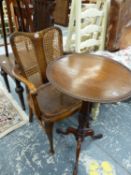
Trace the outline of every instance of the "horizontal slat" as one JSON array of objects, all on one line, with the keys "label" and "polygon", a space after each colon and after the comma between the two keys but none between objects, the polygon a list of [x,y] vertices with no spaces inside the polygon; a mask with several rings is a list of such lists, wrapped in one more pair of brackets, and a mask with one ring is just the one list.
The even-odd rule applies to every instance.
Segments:
[{"label": "horizontal slat", "polygon": [[91,8],[96,8],[97,7],[96,4],[82,4],[82,12],[83,12],[88,9]]},{"label": "horizontal slat", "polygon": [[95,8],[90,8],[92,9],[87,9],[87,10],[81,13],[81,18],[92,17],[96,17],[103,16],[103,14],[104,14],[102,10],[101,11]]},{"label": "horizontal slat", "polygon": [[100,41],[95,39],[89,39],[89,40],[82,42],[81,41],[80,48],[81,49],[85,49],[83,48],[89,47],[96,46],[100,44]]},{"label": "horizontal slat", "polygon": [[[71,40],[72,39],[71,43],[72,42],[75,42],[76,38],[76,33],[73,33],[72,36]],[[90,38],[91,34],[87,33],[88,34],[81,35],[81,40],[83,37]]]},{"label": "horizontal slat", "polygon": [[81,29],[80,34],[81,32],[81,36],[88,33],[92,33],[101,31],[101,27],[97,25],[93,24],[91,25],[84,27],[86,28]]}]

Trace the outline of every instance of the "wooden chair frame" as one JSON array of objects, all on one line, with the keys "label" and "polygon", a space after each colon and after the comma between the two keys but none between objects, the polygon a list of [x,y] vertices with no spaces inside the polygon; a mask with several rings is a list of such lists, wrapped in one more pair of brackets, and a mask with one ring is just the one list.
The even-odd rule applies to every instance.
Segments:
[{"label": "wooden chair frame", "polygon": [[[70,116],[77,111],[79,111],[81,105],[81,101],[73,99],[70,97],[66,97],[69,100],[65,103],[69,103],[71,101],[72,106],[71,104],[68,108],[61,109],[63,110],[59,112],[59,110],[55,113],[53,114],[49,112],[44,114],[41,110],[38,100],[38,98],[39,88],[43,88],[43,91],[53,86],[49,83],[45,83],[47,82],[46,71],[46,67],[49,61],[49,59],[47,60],[45,53],[46,50],[43,38],[47,33],[52,31],[54,30],[58,32],[59,40],[56,40],[59,42],[60,46],[60,54],[63,53],[62,50],[62,34],[60,29],[56,27],[51,27],[53,28],[46,29],[42,31],[35,33],[27,33],[19,32],[15,33],[11,36],[10,40],[14,54],[16,59],[16,63],[17,63],[13,71],[14,77],[25,84],[27,87],[29,91],[28,95],[29,109],[29,118],[31,122],[33,113],[35,113],[42,126],[45,130],[49,140],[50,144],[50,150],[53,154],[54,151],[53,146],[53,127],[54,123]],[[18,37],[24,37],[22,36],[29,38],[33,44],[34,49],[36,57],[37,57],[38,67],[41,79],[41,82],[39,83],[39,87],[35,84],[33,82],[29,81],[27,74],[23,68],[23,66],[19,56],[19,53],[16,47],[15,39]],[[61,100],[62,100],[64,96],[61,93],[60,96]],[[32,70],[27,72],[33,72],[33,68]],[[64,102],[62,102],[63,104],[61,107],[63,106],[64,108]],[[57,97],[59,93],[60,92],[57,92]]]}]

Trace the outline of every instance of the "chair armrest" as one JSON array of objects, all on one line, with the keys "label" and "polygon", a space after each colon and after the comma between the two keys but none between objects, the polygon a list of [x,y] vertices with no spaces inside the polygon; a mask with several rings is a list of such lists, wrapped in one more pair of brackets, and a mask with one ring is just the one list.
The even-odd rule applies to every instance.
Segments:
[{"label": "chair armrest", "polygon": [[37,88],[33,85],[35,84],[33,84],[21,75],[21,74],[20,70],[16,67],[14,67],[14,69],[12,71],[14,77],[23,83],[27,86],[29,90],[32,95],[37,95]]},{"label": "chair armrest", "polygon": [[25,84],[29,90],[30,98],[31,98],[33,103],[32,102],[32,106],[37,116],[40,117],[42,114],[40,110],[39,105],[37,99],[36,95],[37,97],[37,88],[33,85],[35,84],[33,84],[25,78],[24,78],[19,69],[15,66],[13,70],[12,70],[13,72],[13,76],[17,79]]}]

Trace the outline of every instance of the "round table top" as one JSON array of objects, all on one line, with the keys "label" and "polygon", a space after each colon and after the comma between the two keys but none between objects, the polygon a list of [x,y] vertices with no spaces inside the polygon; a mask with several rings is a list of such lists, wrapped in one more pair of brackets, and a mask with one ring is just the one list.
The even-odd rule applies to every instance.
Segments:
[{"label": "round table top", "polygon": [[130,97],[131,97],[131,71],[121,64],[109,58],[96,55],[86,54],[70,54],[72,55],[67,55],[63,57],[62,58],[52,62],[47,66],[47,77],[48,79],[58,90],[71,96],[82,100],[85,101],[105,103],[108,103],[121,101]]}]

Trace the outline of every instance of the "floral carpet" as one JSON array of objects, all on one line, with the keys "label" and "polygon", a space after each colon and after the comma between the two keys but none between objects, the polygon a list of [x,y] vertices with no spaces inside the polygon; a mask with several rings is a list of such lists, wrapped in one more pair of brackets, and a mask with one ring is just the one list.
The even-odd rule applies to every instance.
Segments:
[{"label": "floral carpet", "polygon": [[28,118],[26,114],[21,109],[17,104],[12,97],[6,90],[3,86],[4,85],[0,84],[0,138],[1,138],[10,132],[17,128],[18,128],[28,122]]}]

